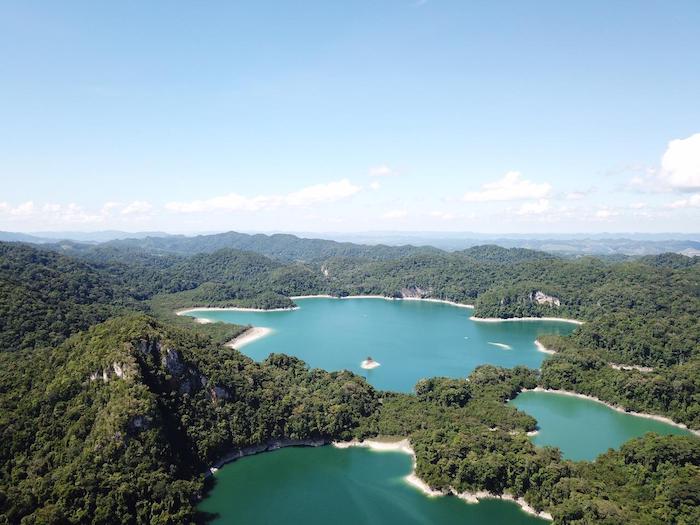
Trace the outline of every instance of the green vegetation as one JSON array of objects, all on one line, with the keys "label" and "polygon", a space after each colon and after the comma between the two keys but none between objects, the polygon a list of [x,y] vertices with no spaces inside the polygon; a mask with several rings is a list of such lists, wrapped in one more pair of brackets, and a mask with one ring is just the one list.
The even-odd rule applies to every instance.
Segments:
[{"label": "green vegetation", "polygon": [[[380,435],[409,436],[417,453],[417,473],[434,488],[507,492],[553,514],[556,524],[604,523],[700,523],[700,443],[696,438],[645,436],[591,462],[564,462],[556,449],[534,447],[525,435],[537,422],[506,403],[522,389],[538,385],[577,391],[635,410],[666,415],[700,429],[700,265],[697,258],[664,255],[617,263],[590,258],[564,260],[541,252],[485,246],[453,253],[414,247],[370,247],[281,236],[221,236],[116,241],[95,246],[65,243],[44,249],[0,242],[0,523],[191,523],[207,520],[194,509],[204,489],[204,469],[227,452],[277,439],[342,439]],[[380,393],[350,373],[310,370],[293,356],[273,355],[260,364],[221,344],[244,328],[220,324],[199,325],[172,313],[177,308],[195,306],[289,307],[289,296],[316,293],[433,297],[477,304],[476,315],[484,317],[555,316],[583,318],[587,322],[567,338],[544,338],[543,343],[559,352],[544,362],[542,372],[481,366],[466,379],[431,378],[417,384],[416,395]],[[610,364],[648,367],[642,370],[615,368]],[[261,253],[233,250],[234,243]]]},{"label": "green vegetation", "polygon": [[385,394],[380,412],[366,421],[371,433],[409,437],[417,457],[416,474],[433,488],[446,491],[453,489],[458,493],[484,491],[524,498],[534,509],[551,513],[556,524],[618,523],[637,524],[698,523],[700,511],[700,440],[690,437],[648,435],[625,444],[620,451],[609,451],[592,462],[563,461],[558,448],[537,448],[527,439],[526,432],[535,429],[535,420],[502,402],[513,397],[523,388],[532,388],[540,380],[533,371],[522,368],[507,370],[483,365],[474,371],[467,380],[436,378],[421,382],[416,387],[417,395]]},{"label": "green vegetation", "polygon": [[193,508],[203,487],[202,471],[219,457],[234,449],[282,438],[301,439],[348,439],[354,436],[360,420],[375,411],[378,401],[371,385],[347,372],[329,372],[308,369],[296,358],[273,354],[260,365],[234,350],[210,343],[209,338],[170,328],[142,315],[113,319],[73,337],[49,352],[21,352],[0,354],[0,438],[3,444],[0,460],[0,523],[186,523],[201,519]]}]

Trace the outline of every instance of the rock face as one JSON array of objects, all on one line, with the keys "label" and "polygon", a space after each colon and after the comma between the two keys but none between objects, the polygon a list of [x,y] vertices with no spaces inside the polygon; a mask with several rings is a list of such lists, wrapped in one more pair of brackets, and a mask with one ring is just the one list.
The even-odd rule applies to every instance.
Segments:
[{"label": "rock face", "polygon": [[416,286],[406,287],[401,289],[401,298],[416,298],[418,299],[426,297],[430,295],[430,290],[421,289],[420,287]]},{"label": "rock face", "polygon": [[115,361],[111,365],[100,370],[95,371],[90,374],[89,379],[91,381],[95,381],[99,379],[106,383],[115,378],[125,380],[133,376],[133,371],[126,363],[120,363]]},{"label": "rock face", "polygon": [[215,403],[224,400],[224,401],[230,399],[231,395],[229,391],[225,388],[220,386],[215,386],[210,388],[209,393],[210,391],[210,396]]},{"label": "rock face", "polygon": [[168,348],[162,358],[162,364],[170,374],[177,377],[181,377],[184,373],[186,371],[186,367],[182,360],[180,352],[172,348]]},{"label": "rock face", "polygon": [[559,298],[545,294],[544,292],[538,290],[530,294],[530,300],[540,305],[560,306],[561,302]]}]

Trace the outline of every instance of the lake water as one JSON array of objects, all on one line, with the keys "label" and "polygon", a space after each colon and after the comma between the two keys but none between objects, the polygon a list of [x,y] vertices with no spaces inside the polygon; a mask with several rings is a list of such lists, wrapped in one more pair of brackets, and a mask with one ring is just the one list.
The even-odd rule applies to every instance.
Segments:
[{"label": "lake water", "polygon": [[598,402],[561,394],[542,392],[524,392],[511,402],[520,410],[535,417],[540,428],[538,434],[531,438],[534,444],[542,446],[547,445],[556,446],[561,449],[564,457],[575,460],[591,460],[611,448],[617,448],[630,439],[641,436],[648,432],[663,434],[690,435],[689,431],[669,424],[616,411]]},{"label": "lake water", "polygon": [[[256,312],[199,310],[187,314],[194,317],[239,324],[273,328],[273,333],[242,348],[242,352],[257,360],[262,360],[274,351],[299,357],[312,366],[331,371],[347,369],[367,378],[370,383],[379,389],[410,392],[420,378],[439,376],[465,377],[477,366],[486,363],[506,367],[521,365],[538,368],[546,355],[536,349],[534,342],[541,334],[568,334],[575,328],[574,324],[548,321],[528,321],[496,323],[470,321],[473,310],[440,303],[413,301],[391,301],[380,299],[329,299],[316,298],[296,300],[299,309],[290,311]],[[368,372],[359,366],[368,355],[382,365]]]},{"label": "lake water", "polygon": [[[312,366],[331,370],[348,369],[366,377],[377,388],[409,392],[420,378],[435,376],[465,377],[478,365],[487,363],[508,367],[520,364],[538,368],[547,355],[537,350],[533,343],[540,334],[569,334],[576,326],[558,322],[531,322],[481,323],[469,320],[473,310],[438,303],[373,299],[302,299],[296,311],[273,312],[199,311],[188,314],[199,318],[273,328],[273,334],[241,348],[248,355],[260,361],[274,351],[296,355]],[[403,480],[411,468],[411,457],[398,452],[376,452],[365,449],[339,449],[325,447],[287,449],[245,458],[223,468],[217,474],[217,484],[199,508],[222,515],[215,523],[274,524],[433,524],[517,525],[545,523],[541,520],[526,514],[513,503],[491,500],[471,506],[453,497],[429,498]],[[646,432],[683,433],[687,431],[660,422],[619,413],[599,403],[563,395],[527,392],[512,401],[515,406],[537,418],[541,432],[532,438],[536,445],[556,445],[571,459],[591,459],[608,449]],[[383,366],[366,372],[359,365],[369,354]]]},{"label": "lake water", "polygon": [[336,525],[542,525],[548,522],[526,514],[514,503],[488,499],[477,504],[468,504],[454,497],[427,497],[402,479],[411,472],[411,457],[399,452],[377,452],[360,448],[342,449],[322,447],[317,448],[289,448],[240,459],[217,473],[217,483],[211,494],[200,506],[200,510],[220,514],[215,524],[273,525],[277,524]]}]

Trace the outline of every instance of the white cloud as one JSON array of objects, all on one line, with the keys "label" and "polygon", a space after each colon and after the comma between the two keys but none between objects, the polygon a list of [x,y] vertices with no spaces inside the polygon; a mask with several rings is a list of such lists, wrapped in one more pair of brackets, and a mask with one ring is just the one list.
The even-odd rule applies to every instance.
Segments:
[{"label": "white cloud", "polygon": [[251,212],[274,209],[282,207],[305,207],[319,204],[335,202],[349,197],[359,192],[361,188],[352,184],[346,178],[338,181],[306,187],[298,191],[282,195],[260,195],[252,197],[248,197],[234,193],[229,194],[204,200],[197,200],[186,202],[171,202],[165,205],[166,209],[176,212],[189,213],[212,211],[246,211]]},{"label": "white cloud", "polygon": [[607,208],[602,208],[596,211],[594,215],[595,218],[601,220],[607,220],[611,218],[619,215],[619,212],[613,209],[605,207]]},{"label": "white cloud", "polygon": [[130,215],[147,214],[154,208],[149,202],[143,201],[133,201],[120,210],[122,215]]},{"label": "white cloud", "polygon": [[373,181],[369,186],[372,190],[378,190],[381,188],[381,184],[377,181]]},{"label": "white cloud", "polygon": [[521,173],[516,171],[512,171],[505,174],[504,177],[496,181],[482,185],[481,191],[465,193],[461,200],[468,202],[481,202],[504,201],[531,199],[542,199],[548,196],[551,191],[551,185],[547,183],[538,184],[531,181],[522,179]]},{"label": "white cloud", "polygon": [[33,201],[28,201],[14,208],[9,208],[10,215],[22,217],[23,216],[29,216],[33,214],[35,210],[35,207]]},{"label": "white cloud", "polygon": [[549,199],[539,199],[541,200],[526,203],[522,204],[516,213],[519,215],[539,215],[548,212],[551,208]]},{"label": "white cloud", "polygon": [[154,208],[151,204],[144,201],[134,201],[126,205],[115,202],[108,202],[104,204],[97,210],[88,210],[75,203],[62,204],[54,203],[46,203],[37,205],[31,200],[13,207],[7,203],[0,203],[0,217],[4,217],[11,222],[50,228],[65,226],[84,225],[99,225],[107,223],[115,217],[114,212],[119,212],[117,216],[122,216],[123,220],[130,221],[143,219]]},{"label": "white cloud", "polygon": [[400,219],[405,218],[408,214],[407,210],[403,209],[399,209],[395,210],[392,210],[385,212],[382,216],[383,219]]},{"label": "white cloud", "polygon": [[435,210],[437,211],[431,211],[430,216],[443,220],[447,221],[456,219],[457,217],[458,216],[453,213]]},{"label": "white cloud", "polygon": [[634,202],[636,203],[632,203],[628,206],[632,209],[638,210],[643,209],[648,207],[648,204],[644,202]]},{"label": "white cloud", "polygon": [[369,173],[370,176],[379,177],[384,177],[398,175],[393,169],[386,165],[381,165],[374,167],[370,168]]},{"label": "white cloud", "polygon": [[683,139],[678,139],[670,141],[661,161],[661,168],[660,177],[673,189],[684,191],[700,189],[700,132]]},{"label": "white cloud", "polygon": [[675,209],[687,208],[696,207],[700,207],[700,193],[694,194],[688,197],[683,199],[677,200],[669,204],[668,207]]}]

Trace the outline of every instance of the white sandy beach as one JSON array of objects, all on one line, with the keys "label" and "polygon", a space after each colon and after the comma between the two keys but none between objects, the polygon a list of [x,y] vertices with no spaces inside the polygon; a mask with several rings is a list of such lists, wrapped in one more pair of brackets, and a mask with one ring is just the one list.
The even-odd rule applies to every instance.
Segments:
[{"label": "white sandy beach", "polygon": [[252,312],[276,312],[297,310],[299,306],[293,306],[295,307],[266,309],[253,308],[237,307],[193,307],[176,311],[176,315],[185,315],[192,312],[199,311],[229,311]]},{"label": "white sandy beach", "polygon": [[313,295],[308,295],[292,296],[288,297],[292,300],[302,299],[313,298],[320,298],[337,299],[337,297],[335,296],[324,294],[317,294]]},{"label": "white sandy beach", "polygon": [[688,430],[697,436],[700,436],[700,430],[689,429],[685,424],[676,422],[669,418],[664,416],[654,414],[642,413],[631,411],[617,405],[611,404],[596,397],[565,390],[545,389],[541,387],[537,387],[533,389],[522,389],[523,392],[531,391],[558,394],[581,398],[600,403],[616,411],[638,417],[650,419],[665,423],[683,429]]},{"label": "white sandy beach", "polygon": [[509,322],[530,321],[546,321],[565,322],[580,325],[584,324],[584,322],[579,320],[565,318],[553,317],[528,317],[502,318],[485,318],[471,317],[471,320],[478,322],[489,323]]},{"label": "white sandy beach", "polygon": [[415,453],[408,439],[404,439],[399,441],[389,442],[370,440],[359,441],[355,440],[347,442],[333,442],[332,445],[337,448],[362,447],[377,451],[398,451],[410,455],[413,460],[412,472],[404,478],[405,481],[419,490],[429,497],[446,496],[451,494],[468,503],[477,503],[482,499],[499,499],[514,502],[520,506],[522,510],[529,514],[552,521],[552,516],[546,512],[538,512],[533,508],[522,498],[515,498],[508,494],[498,495],[484,491],[472,492],[464,492],[460,493],[450,487],[449,491],[436,490],[432,488],[415,474],[416,462]]},{"label": "white sandy beach", "polygon": [[536,340],[535,339],[534,344],[538,351],[548,354],[554,354],[557,352],[554,350],[552,350],[545,347],[540,341]]},{"label": "white sandy beach", "polygon": [[232,348],[239,349],[246,345],[264,337],[272,333],[272,329],[265,327],[252,327],[224,345]]},{"label": "white sandy beach", "polygon": [[396,298],[379,295],[352,295],[340,297],[336,296],[321,294],[318,295],[290,296],[292,300],[312,298],[346,299],[379,299],[391,301],[418,301],[439,303],[448,304],[456,307],[473,309],[474,305],[458,303],[452,301],[430,298],[416,298],[410,297]]}]

